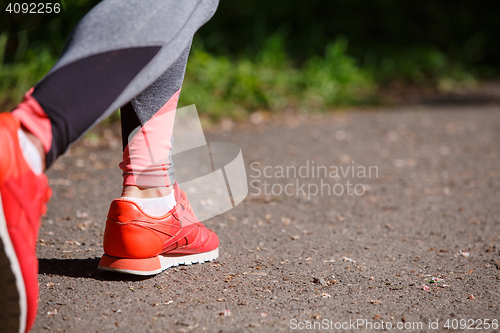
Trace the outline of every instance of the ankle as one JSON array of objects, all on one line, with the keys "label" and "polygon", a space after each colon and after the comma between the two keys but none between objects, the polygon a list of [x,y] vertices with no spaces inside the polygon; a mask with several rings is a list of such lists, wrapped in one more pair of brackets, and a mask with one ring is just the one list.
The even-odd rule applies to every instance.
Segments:
[{"label": "ankle", "polygon": [[46,169],[46,157],[44,148],[42,142],[33,134],[25,128],[22,125],[21,129],[28,138],[34,145],[39,153],[42,164],[42,168],[44,172]]},{"label": "ankle", "polygon": [[121,197],[142,198],[153,198],[166,197],[172,193],[172,187],[162,187],[148,188],[144,188],[137,186],[127,185],[123,186]]}]

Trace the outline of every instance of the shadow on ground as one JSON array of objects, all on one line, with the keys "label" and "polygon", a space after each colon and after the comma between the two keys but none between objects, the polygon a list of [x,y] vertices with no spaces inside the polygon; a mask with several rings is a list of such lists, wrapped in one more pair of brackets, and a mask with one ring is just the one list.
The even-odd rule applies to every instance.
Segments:
[{"label": "shadow on ground", "polygon": [[59,276],[77,278],[88,278],[103,281],[142,281],[151,277],[146,276],[141,276],[127,275],[116,273],[97,270],[100,258],[74,259],[54,259],[39,259],[39,274],[55,275]]}]

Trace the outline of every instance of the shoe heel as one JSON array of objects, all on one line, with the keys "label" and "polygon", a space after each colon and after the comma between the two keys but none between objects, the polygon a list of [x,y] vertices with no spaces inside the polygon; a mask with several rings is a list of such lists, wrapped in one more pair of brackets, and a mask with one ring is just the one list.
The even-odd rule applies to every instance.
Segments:
[{"label": "shoe heel", "polygon": [[162,271],[160,260],[158,257],[149,258],[141,259],[133,259],[113,257],[108,255],[104,254],[101,259],[99,264],[98,269],[103,270],[115,272],[131,274],[136,275],[156,275]]}]

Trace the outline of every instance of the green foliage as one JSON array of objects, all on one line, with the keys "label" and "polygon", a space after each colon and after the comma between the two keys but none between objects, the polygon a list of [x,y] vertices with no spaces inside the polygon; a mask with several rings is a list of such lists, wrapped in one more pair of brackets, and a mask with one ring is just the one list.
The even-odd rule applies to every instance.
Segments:
[{"label": "green foliage", "polygon": [[[22,61],[15,63],[4,64],[0,61],[0,104],[2,107],[2,111],[14,107],[22,98],[25,93],[38,81],[45,75],[56,62],[56,58],[52,56],[48,50],[44,49],[38,50],[28,50],[25,55]],[[3,59],[3,52],[7,38],[3,33],[0,37],[0,60]]]},{"label": "green foliage", "polygon": [[[326,45],[323,56],[313,56],[300,65],[294,64],[286,51],[284,38],[276,34],[268,38],[257,54],[232,58],[226,55],[217,55],[209,53],[196,43],[191,52],[181,96],[180,106],[185,105],[196,104],[198,111],[212,120],[217,120],[224,117],[239,119],[245,118],[247,114],[258,110],[272,112],[280,112],[287,108],[315,112],[356,105],[374,104],[380,102],[375,93],[376,86],[397,80],[410,84],[432,86],[447,91],[462,85],[474,82],[474,76],[461,65],[453,62],[442,52],[433,48],[412,48],[407,51],[378,59],[367,56],[363,64],[348,53],[348,43],[346,38],[340,37],[330,44]],[[2,64],[2,53],[0,53],[0,105],[3,111],[13,107],[21,100],[24,93],[48,72],[56,61],[56,57],[44,48],[35,50],[28,48],[20,61]],[[0,35],[0,50],[5,50],[6,36]]]},{"label": "green foliage", "polygon": [[412,47],[403,51],[390,53],[393,55],[383,57],[380,61],[374,62],[367,66],[376,78],[379,83],[388,83],[395,80],[414,85],[420,85],[433,86],[443,91],[449,91],[459,86],[469,85],[475,83],[475,76],[472,71],[465,69],[465,66],[453,60],[443,52],[435,48],[427,47]]},{"label": "green foliage", "polygon": [[372,101],[374,84],[371,76],[357,65],[356,60],[346,54],[347,42],[341,38],[331,45],[327,46],[324,57],[314,57],[302,68],[294,67],[285,52],[283,39],[276,35],[268,39],[261,51],[252,59],[247,56],[232,60],[225,56],[214,56],[199,48],[194,49],[189,60],[181,100],[184,105],[196,104],[199,111],[215,119],[222,117],[243,117],[246,113],[258,110],[277,112],[289,107],[304,109],[310,111],[323,110],[340,106],[356,105]]},{"label": "green foliage", "polygon": [[[497,41],[499,21],[497,15],[500,3],[469,0],[409,2],[394,0],[375,1],[267,0],[234,0],[221,2],[215,16],[198,31],[190,58],[181,97],[181,105],[196,104],[200,112],[215,120],[224,117],[240,118],[256,110],[279,112],[289,107],[310,112],[354,105],[378,103],[376,88],[395,81],[410,85],[432,87],[444,91],[450,91],[462,86],[473,84],[478,77],[496,77],[500,72],[500,45]],[[70,10],[65,14],[30,29],[6,35],[7,20],[0,21],[0,108],[5,111],[15,106],[26,91],[40,79],[54,64],[67,36],[80,20],[99,0],[64,1]]]},{"label": "green foliage", "polygon": [[303,73],[303,82],[305,90],[305,102],[313,106],[322,108],[327,107],[332,107],[340,105],[349,105],[364,104],[371,99],[374,86],[373,78],[368,72],[360,67],[355,59],[347,54],[347,40],[344,38],[338,38],[334,43],[327,46],[324,57],[315,56],[308,61]]},{"label": "green foliage", "polygon": [[424,47],[443,52],[449,61],[459,63],[468,68],[473,68],[481,75],[500,75],[500,46],[498,42],[500,2],[491,1],[458,0],[454,1],[412,1],[390,0],[377,1],[361,0],[354,1],[336,0],[272,0],[233,0],[221,2],[216,14],[198,34],[204,41],[206,49],[211,53],[215,51],[224,54],[256,53],[269,36],[279,31],[286,40],[287,53],[296,61],[307,61],[311,57],[322,53],[326,45],[335,40],[339,34],[345,35],[350,44],[349,54],[363,60],[368,52],[380,59],[389,58],[416,48]]}]

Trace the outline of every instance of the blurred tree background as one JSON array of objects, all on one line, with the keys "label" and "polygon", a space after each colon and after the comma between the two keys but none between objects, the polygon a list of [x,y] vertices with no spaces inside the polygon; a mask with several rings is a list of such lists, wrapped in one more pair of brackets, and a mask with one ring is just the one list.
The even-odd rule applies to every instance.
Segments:
[{"label": "blurred tree background", "polygon": [[[311,1],[283,0],[266,1],[222,0],[214,18],[201,29],[195,38],[181,98],[181,104],[196,104],[199,111],[214,119],[222,117],[242,117],[256,110],[279,112],[286,108],[311,111],[325,110],[354,105],[370,105],[383,102],[380,92],[396,85],[406,87],[424,87],[446,92],[473,84],[479,80],[497,78],[500,74],[500,42],[498,44],[500,3],[489,1],[460,0],[452,1],[425,0],[416,2],[392,0]],[[68,1],[68,13],[34,28],[14,33],[8,31],[7,21],[3,18],[0,37],[0,107],[4,108],[13,106],[30,86],[44,75],[57,59],[66,37],[82,17],[99,1],[93,0]]]}]

